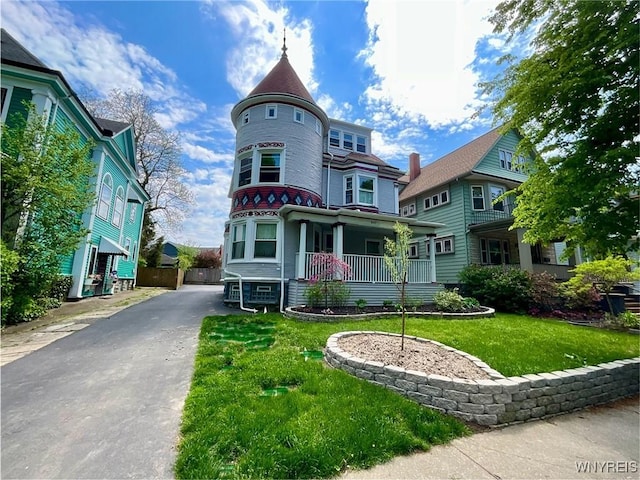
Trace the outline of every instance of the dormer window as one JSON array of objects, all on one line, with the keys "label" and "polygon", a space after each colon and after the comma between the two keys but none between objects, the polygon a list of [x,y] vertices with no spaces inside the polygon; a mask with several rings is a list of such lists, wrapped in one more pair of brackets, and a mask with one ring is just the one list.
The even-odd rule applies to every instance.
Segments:
[{"label": "dormer window", "polygon": [[356,151],[362,153],[366,153],[366,138],[362,136],[357,136],[356,139],[357,143],[356,144]]},{"label": "dormer window", "polygon": [[304,114],[303,110],[295,108],[294,109],[294,122],[300,123],[304,123]]},{"label": "dormer window", "polygon": [[343,136],[343,148],[347,150],[353,150],[353,135],[349,133],[344,133]]},{"label": "dormer window", "polygon": [[273,119],[277,118],[277,105],[267,105],[266,108],[266,118],[269,119]]}]

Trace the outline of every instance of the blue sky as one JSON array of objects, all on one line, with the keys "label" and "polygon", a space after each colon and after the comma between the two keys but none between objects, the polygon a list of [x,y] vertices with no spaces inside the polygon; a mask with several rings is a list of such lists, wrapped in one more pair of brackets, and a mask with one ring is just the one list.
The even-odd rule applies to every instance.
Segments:
[{"label": "blue sky", "polygon": [[87,88],[105,96],[112,88],[141,90],[158,103],[158,119],[165,128],[181,132],[185,181],[195,193],[195,203],[179,231],[164,232],[167,239],[198,246],[222,245],[224,225],[231,204],[227,196],[233,167],[235,131],[229,116],[232,106],[245,96],[277,62],[281,53],[283,30],[286,26],[289,61],[315,99],[330,117],[374,127],[372,152],[399,169],[407,170],[409,153],[419,152],[423,166],[491,129],[493,120],[489,116],[472,117],[483,101],[476,83],[497,74],[496,59],[504,53],[504,39],[492,34],[488,18],[497,0],[400,0],[267,2],[263,0],[237,1],[121,1],[21,2],[4,0],[1,12],[1,26],[50,67],[60,70],[77,92]]}]

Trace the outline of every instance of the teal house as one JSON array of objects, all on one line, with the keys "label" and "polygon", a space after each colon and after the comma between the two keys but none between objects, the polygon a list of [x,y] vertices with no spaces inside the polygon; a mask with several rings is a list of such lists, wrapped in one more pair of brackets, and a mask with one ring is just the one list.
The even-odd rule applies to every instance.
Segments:
[{"label": "teal house", "polygon": [[68,297],[74,299],[97,295],[108,294],[134,288],[135,282],[144,207],[149,198],[137,180],[137,166],[133,131],[131,125],[105,119],[95,118],[89,113],[65,79],[61,72],[48,67],[12,37],[9,33],[1,29],[1,122],[6,123],[15,113],[28,115],[24,102],[31,102],[39,115],[44,115],[51,124],[62,125],[72,123],[84,139],[93,141],[92,159],[95,164],[95,176],[92,180],[95,188],[96,200],[94,205],[83,214],[84,225],[89,231],[85,241],[80,243],[74,253],[63,260],[60,273],[74,278]]},{"label": "teal house", "polygon": [[[400,215],[423,221],[446,224],[436,230],[435,245],[435,257],[438,282],[451,285],[459,282],[458,273],[469,264],[494,265],[504,265],[532,272],[547,272],[559,279],[568,279],[568,270],[581,260],[574,258],[564,259],[562,255],[566,247],[565,242],[559,241],[545,245],[530,245],[522,242],[524,229],[512,229],[514,202],[512,198],[496,202],[498,197],[518,186],[527,179],[527,166],[533,159],[514,154],[521,136],[513,130],[503,134],[496,128],[428,165],[421,167],[419,154],[414,153],[409,156],[409,173],[399,180],[407,183],[399,195]],[[415,258],[428,258],[430,253],[429,243],[416,238],[410,249],[411,256]]]}]

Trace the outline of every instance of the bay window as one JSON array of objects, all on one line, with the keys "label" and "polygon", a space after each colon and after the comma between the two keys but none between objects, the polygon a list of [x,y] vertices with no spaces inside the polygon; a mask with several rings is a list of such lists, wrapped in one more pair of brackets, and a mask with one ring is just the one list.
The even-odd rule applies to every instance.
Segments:
[{"label": "bay window", "polygon": [[261,153],[260,157],[260,161],[259,182],[263,183],[266,182],[276,183],[280,181],[280,153]]},{"label": "bay window", "polygon": [[238,187],[243,186],[251,183],[252,171],[252,157],[248,156],[240,159],[240,165],[238,181]]},{"label": "bay window", "polygon": [[375,178],[367,176],[358,176],[359,180],[358,189],[358,202],[361,204],[374,205],[374,190]]},{"label": "bay window", "polygon": [[238,224],[233,226],[232,239],[232,259],[240,259],[244,258],[245,250],[246,224]]},{"label": "bay window", "polygon": [[256,223],[254,253],[254,258],[276,258],[277,234],[277,224],[273,223]]}]

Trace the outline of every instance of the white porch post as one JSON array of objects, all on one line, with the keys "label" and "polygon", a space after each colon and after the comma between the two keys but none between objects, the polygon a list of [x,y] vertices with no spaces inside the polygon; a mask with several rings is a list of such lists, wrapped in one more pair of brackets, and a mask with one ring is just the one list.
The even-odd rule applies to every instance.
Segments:
[{"label": "white porch post", "polygon": [[518,248],[520,264],[520,269],[532,273],[533,273],[533,264],[531,252],[531,248],[529,244],[523,243],[523,237],[525,230],[521,228],[516,230],[518,244]]},{"label": "white porch post", "polygon": [[343,249],[344,233],[343,229],[344,225],[343,223],[337,223],[333,225],[334,241],[334,252],[336,256],[339,260],[343,260]]},{"label": "white porch post", "polygon": [[300,220],[300,226],[299,245],[298,254],[297,277],[299,279],[305,279],[306,253],[307,229],[308,220]]},{"label": "white porch post", "polygon": [[436,283],[436,271],[435,248],[435,234],[427,235],[429,244],[429,248],[430,276],[431,283]]}]

